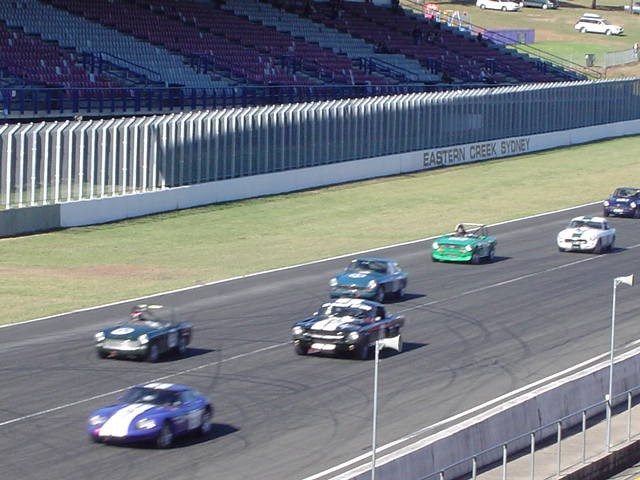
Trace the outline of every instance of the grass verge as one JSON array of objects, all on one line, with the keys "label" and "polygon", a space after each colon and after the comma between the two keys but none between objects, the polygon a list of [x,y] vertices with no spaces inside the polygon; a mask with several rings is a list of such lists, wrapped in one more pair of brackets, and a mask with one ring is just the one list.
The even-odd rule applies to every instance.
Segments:
[{"label": "grass verge", "polygon": [[[640,136],[617,139],[470,165],[371,180],[290,194],[216,205],[108,224],[0,240],[0,299],[5,311],[0,323],[9,323],[217,280],[264,270],[426,237],[450,230],[459,221],[490,223],[602,199],[618,186],[640,177],[640,163],[637,159]],[[615,158],[615,166],[604,166]]]}]

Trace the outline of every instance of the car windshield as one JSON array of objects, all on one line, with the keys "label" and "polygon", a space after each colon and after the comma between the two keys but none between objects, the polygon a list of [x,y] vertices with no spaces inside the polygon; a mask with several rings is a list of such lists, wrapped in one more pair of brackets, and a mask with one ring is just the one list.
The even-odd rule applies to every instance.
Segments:
[{"label": "car windshield", "polygon": [[364,320],[370,315],[370,311],[350,306],[331,305],[327,305],[322,307],[319,313],[323,316],[328,317],[350,317]]},{"label": "car windshield", "polygon": [[387,272],[387,266],[385,262],[369,260],[358,259],[351,262],[351,263],[347,269],[347,272],[370,272],[381,273],[383,274]]},{"label": "car windshield", "polygon": [[572,220],[569,225],[569,228],[577,228],[586,227],[598,229],[604,229],[604,225],[602,223],[594,221],[586,220]]},{"label": "car windshield", "polygon": [[174,405],[179,399],[179,394],[173,391],[142,387],[133,387],[123,397],[122,402],[127,404],[138,403],[143,403],[164,406]]},{"label": "car windshield", "polygon": [[156,329],[165,328],[169,326],[169,323],[160,321],[159,320],[140,318],[132,318],[128,323],[135,326],[141,326],[141,325]]},{"label": "car windshield", "polygon": [[630,197],[636,195],[639,191],[639,189],[629,188],[619,188],[617,189],[616,189],[612,196],[615,197]]}]

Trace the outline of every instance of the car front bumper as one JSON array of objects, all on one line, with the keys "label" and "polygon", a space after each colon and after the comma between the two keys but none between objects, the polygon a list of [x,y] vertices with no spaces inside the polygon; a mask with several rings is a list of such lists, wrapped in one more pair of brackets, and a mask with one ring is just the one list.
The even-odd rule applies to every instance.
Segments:
[{"label": "car front bumper", "polygon": [[148,430],[138,430],[130,432],[123,436],[104,435],[100,435],[100,427],[95,428],[88,428],[88,433],[93,441],[105,443],[128,443],[145,442],[155,440],[160,434],[160,427],[156,427]]},{"label": "car front bumper", "polygon": [[465,250],[457,250],[440,249],[436,250],[432,250],[432,258],[437,261],[458,262],[470,262],[473,256],[473,251],[470,252]]},{"label": "car front bumper", "polygon": [[146,357],[148,354],[148,345],[136,346],[135,347],[122,345],[116,345],[103,342],[96,344],[96,351],[100,356],[109,357]]},{"label": "car front bumper", "polygon": [[598,239],[588,241],[584,240],[576,241],[572,239],[558,239],[557,242],[558,248],[567,251],[593,251],[596,247]]},{"label": "car front bumper", "polygon": [[621,216],[632,216],[636,213],[636,208],[633,208],[627,205],[611,205],[603,207],[604,212],[608,215]]},{"label": "car front bumper", "polygon": [[376,295],[378,289],[371,289],[359,287],[335,286],[330,289],[330,295],[332,298],[347,297],[355,298],[374,299]]}]

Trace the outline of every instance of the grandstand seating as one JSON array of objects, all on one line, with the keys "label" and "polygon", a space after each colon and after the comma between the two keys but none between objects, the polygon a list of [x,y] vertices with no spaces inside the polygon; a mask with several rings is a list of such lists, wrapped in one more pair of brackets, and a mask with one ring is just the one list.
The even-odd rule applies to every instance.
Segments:
[{"label": "grandstand seating", "polygon": [[412,82],[436,83],[442,79],[456,84],[545,82],[576,79],[567,72],[540,61],[534,61],[487,39],[480,40],[475,34],[396,9],[391,9],[360,2],[308,2],[297,0],[219,0],[206,2],[179,0],[13,0],[0,2],[0,40],[0,86],[9,83],[71,88],[84,87],[108,89],[139,84],[205,88],[245,85],[299,86],[344,85],[389,85]]},{"label": "grandstand seating", "polygon": [[481,42],[474,36],[436,21],[427,21],[406,14],[400,9],[390,9],[364,3],[342,2],[339,8],[334,2],[315,3],[312,11],[305,12],[304,3],[282,0],[264,0],[300,15],[304,15],[319,23],[325,24],[381,47],[390,52],[395,52],[418,59],[428,68],[435,68],[454,81],[463,82],[484,82],[483,73],[490,75],[493,82],[506,82],[513,83],[566,80],[569,76],[557,71],[550,71],[545,64],[530,61],[492,42]]}]

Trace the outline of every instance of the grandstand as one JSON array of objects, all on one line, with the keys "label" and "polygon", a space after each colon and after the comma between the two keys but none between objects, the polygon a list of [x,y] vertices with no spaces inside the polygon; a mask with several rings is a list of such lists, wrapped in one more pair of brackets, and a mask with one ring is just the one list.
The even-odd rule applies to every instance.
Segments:
[{"label": "grandstand", "polygon": [[0,81],[5,119],[22,118],[34,112],[42,116],[55,116],[157,113],[174,108],[202,108],[377,95],[483,85],[511,85],[536,82],[558,82],[586,78],[580,73],[515,52],[494,41],[479,37],[471,28],[462,29],[435,18],[427,19],[404,9],[361,2],[278,0],[83,0],[16,0],[0,2]]}]

